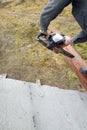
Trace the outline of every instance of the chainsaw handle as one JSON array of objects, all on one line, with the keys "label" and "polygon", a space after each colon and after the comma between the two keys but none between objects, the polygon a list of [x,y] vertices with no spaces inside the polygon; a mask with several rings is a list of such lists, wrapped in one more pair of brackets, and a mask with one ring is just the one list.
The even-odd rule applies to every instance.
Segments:
[{"label": "chainsaw handle", "polygon": [[40,33],[36,36],[36,40],[40,41],[41,40],[40,37],[45,36],[46,38],[47,34],[41,33]]},{"label": "chainsaw handle", "polygon": [[40,42],[43,46],[47,47],[46,41],[48,40],[44,40],[40,37],[44,37],[42,36],[47,37],[47,35],[48,34],[40,33],[36,36],[36,40]]}]

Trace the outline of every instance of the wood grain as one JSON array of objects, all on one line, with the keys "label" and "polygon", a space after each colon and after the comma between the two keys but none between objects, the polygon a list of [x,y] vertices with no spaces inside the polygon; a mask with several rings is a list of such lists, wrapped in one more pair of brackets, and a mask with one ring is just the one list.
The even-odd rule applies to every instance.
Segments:
[{"label": "wood grain", "polygon": [[65,57],[65,58],[67,62],[70,66],[71,68],[75,73],[78,77],[81,83],[87,91],[87,77],[82,75],[79,70],[81,66],[82,67],[86,67],[87,69],[87,65],[81,57],[75,50],[71,45],[67,45],[69,46],[64,47],[65,50],[73,54],[75,57],[71,59],[72,58]]}]

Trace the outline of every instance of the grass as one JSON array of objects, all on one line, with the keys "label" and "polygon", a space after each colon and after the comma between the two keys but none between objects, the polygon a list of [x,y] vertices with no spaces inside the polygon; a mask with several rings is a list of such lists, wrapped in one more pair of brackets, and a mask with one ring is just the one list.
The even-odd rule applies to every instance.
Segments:
[{"label": "grass", "polygon": [[[53,86],[55,86],[66,89],[77,89],[82,90],[83,88],[78,80],[76,76],[69,67],[65,61],[64,57],[61,54],[57,55],[40,45],[35,39],[36,36],[39,30],[39,19],[40,13],[42,9],[46,3],[46,1],[30,1],[32,0],[28,1],[22,4],[16,6],[16,1],[9,4],[0,9],[1,10],[0,15],[0,26],[1,24],[0,33],[0,73],[7,73],[8,77],[31,82],[35,82],[37,80],[35,79],[40,79],[42,83],[43,84],[47,84]],[[70,12],[71,7],[70,6],[64,10],[62,14],[53,21],[51,23],[49,27],[49,29],[58,29],[62,32],[67,35],[72,36],[76,34],[80,31],[80,28],[77,23],[72,16]],[[87,62],[87,52],[83,50],[87,47],[87,43],[83,43],[85,44],[80,44],[72,46],[78,51],[78,52],[85,61]]]}]

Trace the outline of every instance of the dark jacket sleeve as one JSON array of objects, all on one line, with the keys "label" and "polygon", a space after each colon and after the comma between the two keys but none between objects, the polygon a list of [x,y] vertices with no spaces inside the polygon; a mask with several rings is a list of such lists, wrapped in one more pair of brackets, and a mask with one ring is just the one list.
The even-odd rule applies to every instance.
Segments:
[{"label": "dark jacket sleeve", "polygon": [[75,44],[85,42],[87,41],[87,34],[83,31],[82,30],[79,34],[71,38],[72,42]]},{"label": "dark jacket sleeve", "polygon": [[47,30],[49,25],[51,21],[57,17],[65,7],[71,3],[71,0],[49,0],[49,1],[43,10],[40,16],[40,27],[42,31],[46,31]]}]

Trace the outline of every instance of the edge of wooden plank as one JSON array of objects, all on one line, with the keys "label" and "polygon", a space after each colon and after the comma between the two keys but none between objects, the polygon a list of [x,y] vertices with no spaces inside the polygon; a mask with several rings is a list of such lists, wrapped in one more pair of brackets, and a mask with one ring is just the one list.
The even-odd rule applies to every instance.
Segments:
[{"label": "edge of wooden plank", "polygon": [[87,91],[87,77],[82,74],[81,75],[80,68],[81,67],[86,67],[87,69],[87,65],[81,57],[75,50],[71,45],[68,46],[64,47],[65,50],[73,54],[75,57],[71,59],[72,58],[65,57],[65,58],[67,62],[70,66],[71,68],[75,73],[78,77],[81,83]]}]

